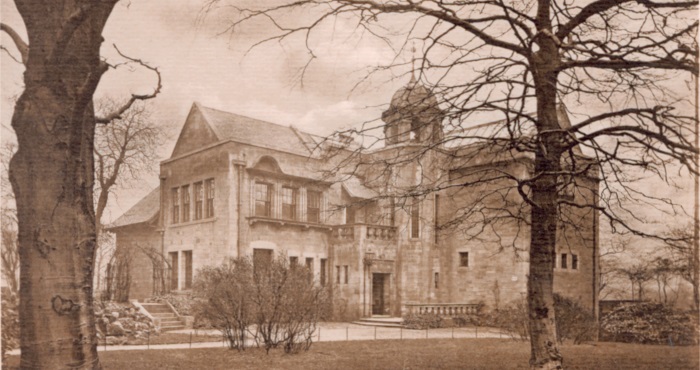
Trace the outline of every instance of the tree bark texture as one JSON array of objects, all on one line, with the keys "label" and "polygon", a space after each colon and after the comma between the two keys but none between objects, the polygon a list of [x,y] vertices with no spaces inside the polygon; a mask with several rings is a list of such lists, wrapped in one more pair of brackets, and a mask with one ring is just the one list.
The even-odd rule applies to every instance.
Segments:
[{"label": "tree bark texture", "polygon": [[557,114],[557,71],[559,56],[558,47],[553,39],[547,36],[552,30],[549,1],[540,0],[537,15],[537,26],[539,37],[534,38],[539,49],[532,54],[530,61],[537,99],[537,115],[538,149],[535,153],[534,176],[531,185],[531,226],[529,258],[528,306],[531,352],[530,365],[532,369],[562,369],[562,358],[557,345],[553,291],[557,230],[559,217],[557,181],[561,166],[561,157],[564,140]]},{"label": "tree bark texture", "polygon": [[25,90],[16,103],[12,124],[17,136],[18,150],[10,162],[10,178],[16,198],[19,225],[21,356],[21,368],[54,369],[58,368],[93,369],[101,368],[97,355],[92,296],[93,273],[96,236],[93,196],[94,173],[93,154],[95,119],[92,100],[95,89],[107,66],[100,61],[101,32],[116,1],[15,1],[26,26],[29,45],[24,74]]}]

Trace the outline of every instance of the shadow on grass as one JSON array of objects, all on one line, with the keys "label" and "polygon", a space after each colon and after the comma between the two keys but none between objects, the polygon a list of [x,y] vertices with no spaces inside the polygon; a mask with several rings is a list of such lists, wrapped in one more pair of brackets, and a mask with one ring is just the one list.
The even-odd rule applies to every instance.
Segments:
[{"label": "shadow on grass", "polygon": [[[266,355],[264,350],[252,348],[240,353],[222,348],[197,349],[120,351],[99,353],[104,369],[298,369],[302,370],[349,369],[353,370],[382,369],[528,369],[529,346],[527,342],[493,339],[443,339],[417,340],[394,340],[331,342],[315,343],[310,351],[295,355],[286,355],[280,350],[275,350]],[[566,369],[699,369],[698,347],[673,347],[615,343],[596,343],[575,346],[565,345],[561,347]],[[17,368],[19,358],[15,356],[2,368]]]}]

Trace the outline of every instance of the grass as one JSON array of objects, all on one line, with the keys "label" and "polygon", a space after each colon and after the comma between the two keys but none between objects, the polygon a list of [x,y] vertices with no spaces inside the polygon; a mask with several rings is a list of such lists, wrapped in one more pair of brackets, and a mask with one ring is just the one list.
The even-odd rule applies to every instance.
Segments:
[{"label": "grass", "polygon": [[[305,370],[346,369],[358,370],[425,369],[528,369],[529,343],[495,339],[433,339],[429,340],[391,340],[314,343],[310,351],[295,355],[284,355],[281,350],[272,350],[268,356],[262,349],[249,349],[241,353],[222,348],[181,350],[120,351],[99,353],[104,369],[301,369]],[[565,345],[560,348],[565,360],[564,365],[566,369],[699,369],[698,347],[676,347],[613,343],[599,343],[591,345]],[[16,355],[5,364],[11,369],[19,365]]]}]

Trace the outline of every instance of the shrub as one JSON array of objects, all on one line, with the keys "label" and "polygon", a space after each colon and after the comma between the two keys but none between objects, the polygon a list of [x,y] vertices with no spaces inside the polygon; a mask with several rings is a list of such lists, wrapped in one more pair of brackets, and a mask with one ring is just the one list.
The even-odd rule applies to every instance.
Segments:
[{"label": "shrub", "polygon": [[193,309],[196,318],[208,322],[228,339],[230,348],[244,349],[246,333],[251,334],[258,345],[262,344],[267,351],[281,346],[286,353],[296,353],[310,348],[317,323],[322,315],[328,310],[328,295],[325,289],[314,285],[313,279],[309,270],[300,266],[289,266],[287,257],[282,255],[267,262],[254,264],[250,258],[231,259],[221,266],[205,268],[199,271],[195,283],[195,289],[199,298]]},{"label": "shrub", "polygon": [[[595,321],[591,312],[587,309],[583,307],[577,302],[558,294],[554,294],[555,317],[557,332],[557,340],[561,343],[567,340],[573,340],[574,344],[578,344],[593,338],[595,331]],[[510,333],[511,337],[523,340],[529,339],[530,334],[529,329],[528,310],[527,301],[523,299],[512,303],[500,309],[494,310],[480,317],[482,325],[497,327]]]},{"label": "shrub", "polygon": [[583,307],[577,302],[558,294],[554,294],[556,327],[557,331],[557,340],[561,343],[568,339],[573,340],[574,344],[579,344],[585,341],[589,341],[593,339],[596,331],[595,320],[592,313],[587,309]]},{"label": "shrub", "polygon": [[18,310],[18,298],[16,294],[7,289],[2,292],[2,318],[1,316],[2,342],[1,346],[2,354],[2,359],[4,362],[7,352],[19,347],[19,340],[20,330]]},{"label": "shrub", "polygon": [[160,303],[167,302],[171,304],[180,315],[189,316],[193,316],[193,307],[195,304],[196,299],[193,295],[189,294],[164,294],[162,295],[157,295],[152,297],[151,301]]},{"label": "shrub", "polygon": [[601,329],[612,335],[614,340],[618,341],[648,344],[660,344],[689,345],[698,343],[698,326],[697,319],[694,314],[675,311],[661,303],[641,302],[637,303],[624,304],[614,309],[601,319]]},{"label": "shrub", "polygon": [[426,329],[439,328],[443,327],[443,318],[438,315],[433,313],[415,314],[411,313],[406,315],[403,319],[403,324],[406,328],[411,329]]},{"label": "shrub", "polygon": [[195,302],[191,311],[195,313],[196,320],[207,322],[213,327],[221,331],[222,335],[226,338],[231,349],[243,350],[245,346],[246,334],[251,323],[253,307],[252,302],[249,297],[253,292],[252,276],[253,272],[252,265],[248,259],[233,259],[224,264],[216,267],[205,267],[199,271],[193,287],[202,299]]}]

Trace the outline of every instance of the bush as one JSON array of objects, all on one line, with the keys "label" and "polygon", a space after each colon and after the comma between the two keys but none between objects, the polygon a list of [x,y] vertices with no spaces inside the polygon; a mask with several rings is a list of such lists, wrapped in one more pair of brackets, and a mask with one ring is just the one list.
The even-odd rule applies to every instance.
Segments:
[{"label": "bush", "polygon": [[[583,307],[577,302],[558,294],[554,294],[555,317],[557,332],[557,340],[561,343],[567,340],[572,340],[575,345],[593,339],[595,332],[595,321],[591,312],[587,309]],[[482,325],[497,327],[510,333],[511,337],[523,340],[528,340],[530,335],[529,330],[528,309],[526,300],[519,300],[498,310],[494,310],[487,314],[480,317]]]},{"label": "bush", "polygon": [[557,332],[557,340],[561,343],[568,339],[573,340],[574,344],[579,344],[585,341],[590,341],[594,338],[596,329],[595,320],[592,313],[588,309],[584,308],[577,302],[554,293],[556,326]]},{"label": "bush", "polygon": [[411,329],[426,329],[439,328],[443,327],[443,317],[433,313],[417,314],[412,313],[407,315],[403,319],[403,324],[406,328]]},{"label": "bush", "polygon": [[1,349],[2,353],[2,360],[4,361],[6,357],[6,353],[19,347],[19,340],[20,330],[18,310],[18,298],[16,294],[7,289],[2,292],[2,315],[1,319],[2,339]]},{"label": "bush", "polygon": [[692,313],[678,312],[660,303],[642,302],[625,304],[614,309],[601,319],[601,329],[611,335],[615,341],[648,344],[690,345],[698,343],[698,324],[696,316]]},{"label": "bush", "polygon": [[281,346],[286,353],[296,353],[310,348],[317,323],[322,315],[328,310],[329,299],[326,290],[315,285],[309,270],[301,266],[289,266],[287,256],[282,255],[267,262],[254,264],[250,258],[242,258],[232,259],[219,267],[210,267],[200,270],[195,281],[195,289],[199,298],[194,308],[195,317],[203,321],[208,321],[228,339],[230,348],[244,349],[246,333],[251,334],[257,344],[262,344],[267,351]]}]

